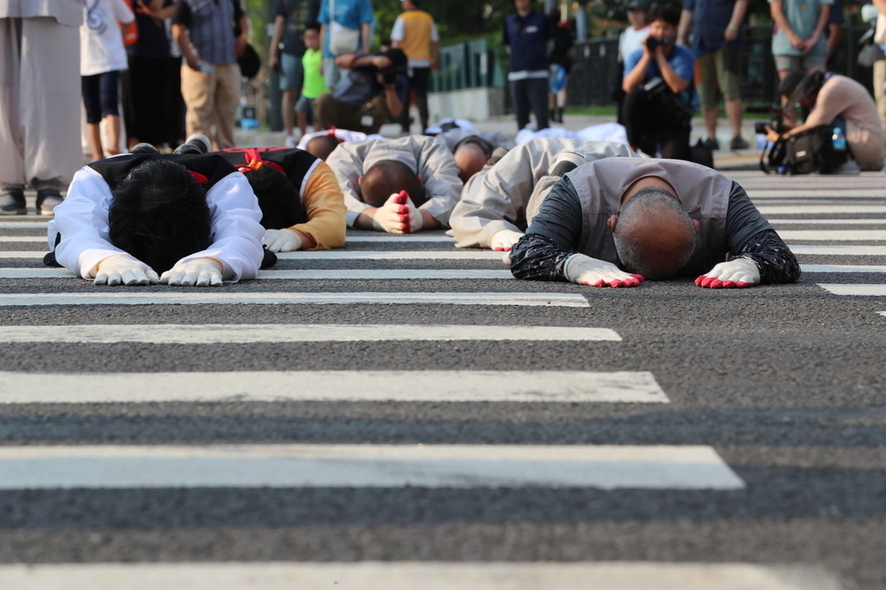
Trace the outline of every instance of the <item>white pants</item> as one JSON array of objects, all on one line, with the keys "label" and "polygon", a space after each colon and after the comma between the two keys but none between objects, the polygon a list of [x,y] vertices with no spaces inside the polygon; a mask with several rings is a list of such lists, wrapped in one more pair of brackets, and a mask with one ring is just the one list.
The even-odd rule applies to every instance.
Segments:
[{"label": "white pants", "polygon": [[54,18],[46,17],[28,18],[0,18],[0,187],[23,187],[29,183],[34,189],[49,188],[64,190],[83,163],[80,147],[80,86],[79,27],[60,25]]}]

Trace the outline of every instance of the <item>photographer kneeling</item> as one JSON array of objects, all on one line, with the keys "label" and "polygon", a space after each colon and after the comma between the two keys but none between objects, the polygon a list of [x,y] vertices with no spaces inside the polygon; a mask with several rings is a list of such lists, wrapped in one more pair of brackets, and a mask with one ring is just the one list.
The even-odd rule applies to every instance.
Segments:
[{"label": "photographer kneeling", "polygon": [[407,58],[401,49],[391,49],[380,54],[346,54],[336,57],[336,66],[348,69],[330,93],[321,94],[315,101],[315,112],[321,129],[337,128],[363,132],[367,134],[376,134],[389,117],[398,117],[402,109],[396,86],[397,78],[406,74]]},{"label": "photographer kneeling", "polygon": [[663,158],[690,160],[689,144],[693,109],[691,100],[693,91],[692,82],[695,61],[691,52],[683,47],[675,45],[680,14],[677,9],[662,7],[650,11],[650,33],[644,42],[643,47],[626,58],[622,88],[627,93],[623,106],[623,116],[629,142],[632,148],[654,157],[659,150]]},{"label": "photographer kneeling", "polygon": [[[847,174],[856,173],[862,170],[880,170],[883,165],[884,137],[875,104],[866,88],[854,80],[845,76],[817,71],[807,73],[798,68],[787,73],[779,87],[779,93],[786,107],[785,121],[778,130],[765,126],[767,139],[774,142],[782,141],[821,126],[828,127],[827,135],[833,133],[839,127],[844,135],[848,148],[848,160],[829,172]],[[805,115],[805,122],[799,125],[792,124],[789,115],[798,106]]]}]

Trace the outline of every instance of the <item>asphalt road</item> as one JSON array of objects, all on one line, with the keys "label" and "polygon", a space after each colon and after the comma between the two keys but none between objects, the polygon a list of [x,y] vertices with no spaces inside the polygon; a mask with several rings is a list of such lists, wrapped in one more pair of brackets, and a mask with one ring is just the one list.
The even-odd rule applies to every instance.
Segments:
[{"label": "asphalt road", "polygon": [[[505,270],[497,259],[416,258],[411,252],[451,254],[452,243],[414,238],[350,243],[342,252],[394,252],[382,260],[282,258],[274,270],[397,271],[402,278],[264,278],[218,289],[102,288],[64,275],[42,276],[43,218],[0,218],[0,336],[4,363],[0,378],[0,588],[50,588],[54,574],[70,589],[81,574],[91,587],[137,588],[152,575],[183,588],[185,574],[210,582],[253,579],[252,588],[272,588],[272,572],[312,587],[393,587],[400,574],[406,587],[436,587],[432,583],[501,588],[818,588],[886,588],[886,377],[886,181],[881,174],[827,178],[771,178],[751,171],[732,173],[795,250],[805,270],[798,284],[737,290],[701,290],[688,281],[648,282],[635,289],[596,289],[561,283],[521,282],[494,273],[481,279],[459,272]],[[250,342],[233,342],[235,331],[213,332],[232,325],[258,334]],[[101,300],[123,294],[150,295],[152,303]],[[120,563],[146,563],[147,569],[112,570]],[[445,271],[448,278],[434,279],[414,271]],[[51,304],[55,295],[74,296],[62,305]],[[163,302],[186,293],[195,300]]]}]

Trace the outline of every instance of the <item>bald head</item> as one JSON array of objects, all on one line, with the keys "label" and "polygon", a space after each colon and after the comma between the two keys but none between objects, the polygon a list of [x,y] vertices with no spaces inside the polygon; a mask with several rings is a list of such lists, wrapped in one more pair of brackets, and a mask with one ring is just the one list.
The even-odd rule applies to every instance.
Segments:
[{"label": "bald head", "polygon": [[375,207],[381,207],[389,198],[393,194],[406,191],[415,206],[419,206],[425,202],[424,189],[421,180],[412,168],[402,162],[394,160],[382,160],[371,166],[365,173],[361,181],[361,194],[365,203]]},{"label": "bald head", "polygon": [[620,261],[629,272],[643,275],[646,279],[657,280],[672,278],[688,263],[695,248],[697,229],[692,219],[672,193],[662,188],[649,187],[638,190],[622,205],[613,234]]},{"label": "bald head", "polygon": [[323,135],[317,136],[308,141],[305,147],[305,150],[324,162],[341,141],[334,136],[325,134]]},{"label": "bald head", "polygon": [[481,146],[474,142],[465,142],[458,147],[454,153],[454,156],[459,173],[459,177],[464,183],[475,174],[481,170],[488,160],[489,156]]}]

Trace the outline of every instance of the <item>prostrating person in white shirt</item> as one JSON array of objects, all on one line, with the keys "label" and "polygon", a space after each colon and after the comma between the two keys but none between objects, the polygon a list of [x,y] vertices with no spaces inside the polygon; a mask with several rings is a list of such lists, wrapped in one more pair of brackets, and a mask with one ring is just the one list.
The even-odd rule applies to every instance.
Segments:
[{"label": "prostrating person in white shirt", "polygon": [[263,250],[262,242],[265,231],[260,222],[262,215],[257,199],[246,178],[219,154],[182,154],[132,153],[92,162],[76,173],[63,203],[57,206],[55,218],[48,225],[48,241],[51,252],[44,260],[48,265],[63,266],[79,277],[92,280],[97,285],[144,285],[160,283],[182,286],[217,286],[223,283],[255,278],[260,267],[271,266],[277,258]]}]

